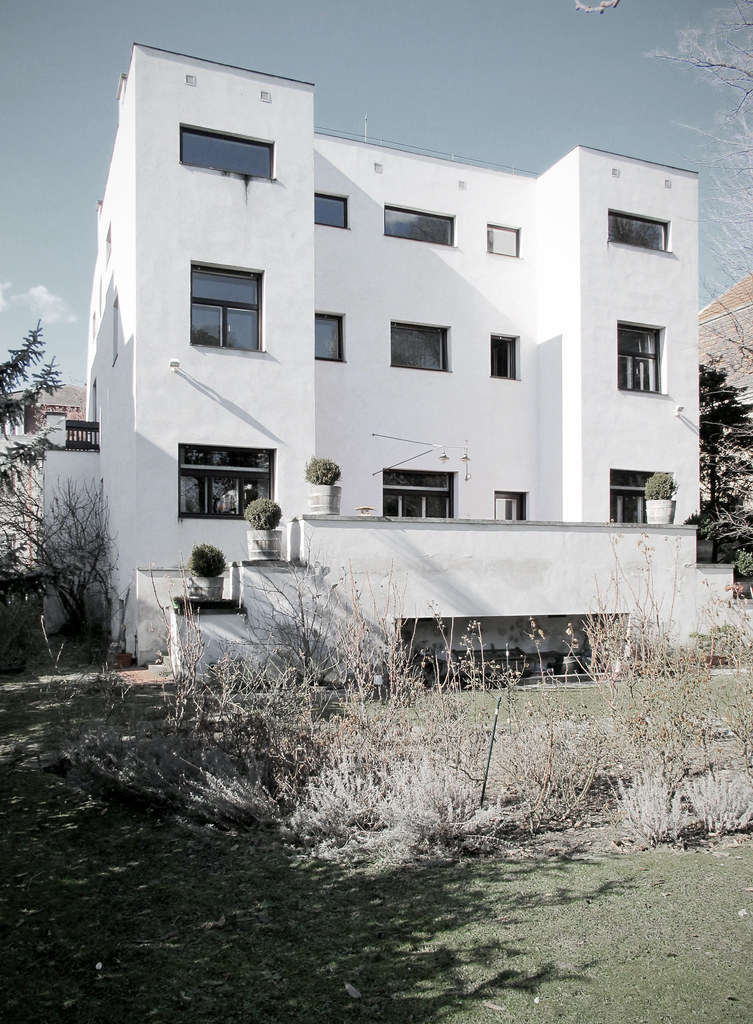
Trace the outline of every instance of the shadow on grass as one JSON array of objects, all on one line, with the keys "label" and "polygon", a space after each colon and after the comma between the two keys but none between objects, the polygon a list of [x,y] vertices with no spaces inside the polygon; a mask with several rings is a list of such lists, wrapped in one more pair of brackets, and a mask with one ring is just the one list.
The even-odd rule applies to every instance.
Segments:
[{"label": "shadow on grass", "polygon": [[[552,950],[537,950],[531,940],[529,914],[623,893],[629,883],[583,887],[585,865],[579,864],[577,885],[569,885],[573,864],[562,860],[519,864],[487,861],[366,871],[326,862],[300,861],[255,837],[196,830],[142,816],[129,808],[91,803],[70,791],[61,779],[35,769],[5,768],[1,776],[0,853],[4,865],[2,929],[5,1018],[12,1022],[197,1021],[252,1022],[343,1021],[353,1019],[434,1022],[477,1011],[512,991],[533,995],[552,982],[584,977],[591,964],[562,966]],[[532,895],[525,879],[533,871],[548,891]]]}]

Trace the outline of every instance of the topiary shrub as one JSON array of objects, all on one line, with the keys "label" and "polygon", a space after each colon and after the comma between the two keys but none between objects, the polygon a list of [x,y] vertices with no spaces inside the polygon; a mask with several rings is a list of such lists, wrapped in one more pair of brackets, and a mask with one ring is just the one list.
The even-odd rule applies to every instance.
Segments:
[{"label": "topiary shrub", "polygon": [[282,516],[282,510],[276,502],[268,498],[259,498],[247,504],[244,514],[246,520],[252,529],[263,530],[275,530],[278,526]]},{"label": "topiary shrub", "polygon": [[652,475],[646,482],[644,491],[646,500],[671,500],[679,487],[671,473],[658,472]]},{"label": "topiary shrub", "polygon": [[330,486],[336,484],[341,476],[341,469],[334,461],[328,458],[312,456],[306,466],[305,473],[305,478],[307,482],[317,486]]},{"label": "topiary shrub", "polygon": [[187,564],[187,569],[192,575],[200,577],[217,577],[224,573],[226,566],[226,560],[222,551],[212,544],[204,543],[194,546]]}]

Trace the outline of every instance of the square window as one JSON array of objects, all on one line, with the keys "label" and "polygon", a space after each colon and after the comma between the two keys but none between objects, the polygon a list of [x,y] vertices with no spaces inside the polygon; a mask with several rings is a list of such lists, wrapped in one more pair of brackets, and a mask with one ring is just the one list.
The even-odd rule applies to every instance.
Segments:
[{"label": "square window", "polygon": [[329,196],[321,194],[315,194],[314,212],[316,224],[343,228],[347,228],[347,198]]},{"label": "square window", "polygon": [[242,517],[247,503],[260,497],[271,497],[275,451],[185,444],[179,446],[179,516]]},{"label": "square window", "polygon": [[259,309],[260,275],[194,266],[191,272],[191,344],[254,351],[259,351]]},{"label": "square window", "polygon": [[399,323],[392,322],[391,327],[391,366],[444,371],[447,370],[447,328]]},{"label": "square window", "polygon": [[660,388],[660,368],[659,364],[660,344],[660,331],[653,329],[623,324],[618,324],[618,389],[626,390],[658,392]]},{"label": "square window", "polygon": [[515,492],[495,492],[494,497],[494,516],[495,520],[507,521],[516,521],[525,520],[526,516],[526,497],[525,493]]},{"label": "square window", "polygon": [[273,144],[205,131],[186,128],[181,128],[180,137],[180,160],[182,164],[202,167],[241,174],[246,176],[272,178]]},{"label": "square window", "polygon": [[322,360],[343,361],[343,324],[341,316],[326,314],[315,314],[315,358]]},{"label": "square window", "polygon": [[519,229],[491,225],[487,225],[487,250],[489,253],[509,256],[514,257],[519,257],[519,238],[520,234]]},{"label": "square window", "polygon": [[517,380],[517,361],[516,357],[517,339],[511,337],[491,336],[491,377]]},{"label": "square window", "polygon": [[386,469],[383,472],[383,515],[388,516],[415,518],[452,518],[453,474]]},{"label": "square window", "polygon": [[667,249],[668,226],[666,222],[657,221],[645,218],[609,211],[608,216],[608,241],[644,248],[662,251]]},{"label": "square window", "polygon": [[384,235],[405,238],[450,246],[454,245],[454,218],[391,207],[385,207],[384,214]]},{"label": "square window", "polygon": [[635,523],[642,523],[646,522],[644,493],[645,483],[653,473],[644,471],[632,471],[613,469],[610,472],[610,521],[614,522]]}]

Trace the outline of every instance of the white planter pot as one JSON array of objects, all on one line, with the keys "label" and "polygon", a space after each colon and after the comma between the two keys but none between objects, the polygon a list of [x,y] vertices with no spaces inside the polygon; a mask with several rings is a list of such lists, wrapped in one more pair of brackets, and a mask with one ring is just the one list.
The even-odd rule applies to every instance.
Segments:
[{"label": "white planter pot", "polygon": [[224,576],[212,577],[206,577],[192,576],[189,581],[189,596],[196,597],[200,597],[212,600],[221,600],[223,595],[224,581]]},{"label": "white planter pot", "polygon": [[308,497],[311,514],[324,515],[340,515],[342,488],[338,485],[312,485]]},{"label": "white planter pot", "polygon": [[674,519],[676,503],[674,500],[646,500],[645,504],[646,508],[646,517],[648,525],[669,525],[673,523]]},{"label": "white planter pot", "polygon": [[247,533],[248,553],[250,561],[266,561],[281,559],[281,540],[282,530],[259,530],[249,529]]}]

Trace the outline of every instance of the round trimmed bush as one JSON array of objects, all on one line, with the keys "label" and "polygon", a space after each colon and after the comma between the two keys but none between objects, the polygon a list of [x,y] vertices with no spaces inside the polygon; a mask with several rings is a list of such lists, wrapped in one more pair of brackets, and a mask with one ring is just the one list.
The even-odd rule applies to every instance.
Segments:
[{"label": "round trimmed bush", "polygon": [[246,520],[252,529],[263,530],[275,530],[278,526],[282,516],[282,510],[276,502],[268,498],[259,498],[247,504],[244,514]]},{"label": "round trimmed bush", "polygon": [[224,573],[226,566],[226,560],[222,551],[212,544],[204,543],[194,546],[187,564],[187,569],[192,575],[200,577],[217,577]]},{"label": "round trimmed bush", "polygon": [[645,488],[645,496],[646,500],[671,500],[677,490],[677,484],[672,474],[660,472],[654,474],[646,481]]},{"label": "round trimmed bush", "polygon": [[331,459],[324,457],[317,457],[313,456],[306,465],[305,474],[306,481],[316,486],[331,486],[337,483],[341,476],[341,470],[338,464]]}]

